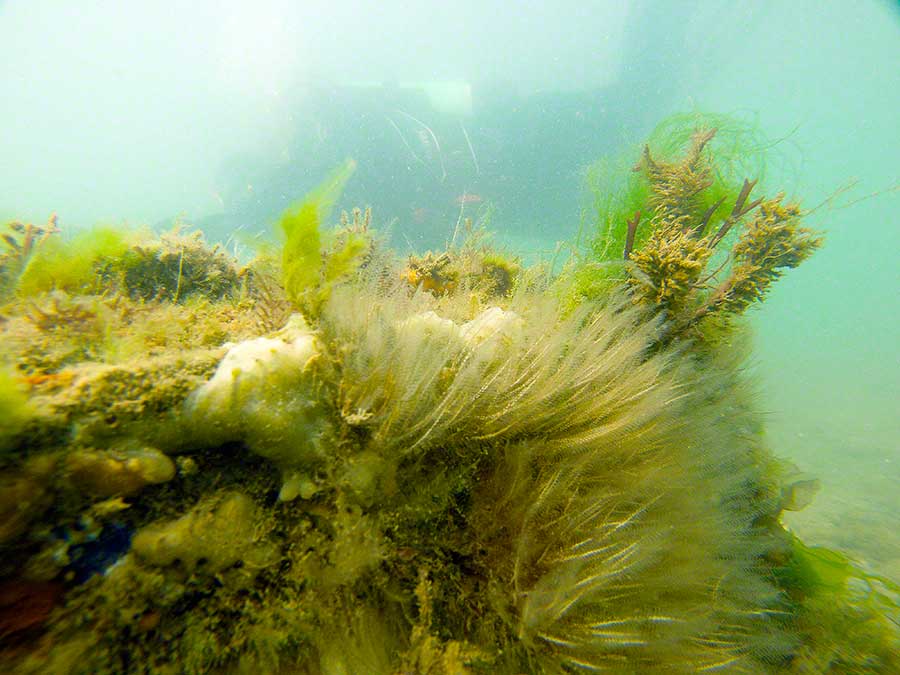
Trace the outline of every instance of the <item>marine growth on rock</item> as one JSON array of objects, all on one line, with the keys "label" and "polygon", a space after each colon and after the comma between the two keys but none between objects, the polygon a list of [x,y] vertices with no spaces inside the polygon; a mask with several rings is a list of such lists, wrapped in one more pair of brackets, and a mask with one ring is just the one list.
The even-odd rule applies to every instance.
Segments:
[{"label": "marine growth on rock", "polygon": [[[329,229],[329,209],[352,172],[350,163],[283,217],[284,250],[242,266],[198,236],[175,232],[154,241],[79,249],[82,266],[66,288],[23,287],[18,281],[54,230],[14,224],[0,268],[4,292],[0,386],[0,636],[0,670],[21,673],[217,673],[268,672],[323,674],[718,673],[898,672],[897,586],[836,553],[803,544],[779,522],[782,509],[803,507],[814,491],[814,480],[796,481],[767,445],[756,391],[743,373],[742,311],[821,244],[817,234],[798,226],[804,211],[781,197],[752,199],[753,179],[722,187],[712,173],[715,130],[698,128],[677,157],[662,159],[648,148],[638,164],[642,201],[599,223],[593,243],[558,271],[523,264],[468,227],[465,242],[414,257],[395,255],[361,210]],[[26,613],[17,587],[35,600]],[[76,311],[85,321],[60,320]]]}]

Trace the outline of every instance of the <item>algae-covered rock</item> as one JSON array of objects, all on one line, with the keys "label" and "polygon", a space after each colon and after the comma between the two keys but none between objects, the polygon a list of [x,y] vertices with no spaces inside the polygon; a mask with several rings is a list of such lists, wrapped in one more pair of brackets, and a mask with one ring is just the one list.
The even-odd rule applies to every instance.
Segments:
[{"label": "algae-covered rock", "polygon": [[[820,644],[843,640],[845,622],[819,627],[824,607],[840,607],[838,585],[863,580],[884,596],[896,588],[879,576],[854,574],[848,560],[786,544],[779,514],[808,500],[809,481],[784,486],[768,451],[734,341],[681,342],[679,331],[660,333],[666,309],[692,310],[711,297],[705,289],[688,289],[688,297],[634,303],[638,287],[610,274],[598,303],[560,303],[543,271],[520,274],[473,243],[452,255],[472,260],[451,273],[447,255],[430,256],[399,278],[397,260],[372,248],[366,233],[351,229],[328,239],[320,221],[349,169],[283,218],[282,287],[266,312],[264,283],[239,299],[229,292],[237,277],[194,259],[190,243],[175,238],[101,270],[113,275],[131,268],[140,278],[113,277],[123,296],[107,307],[139,328],[152,320],[127,294],[168,308],[151,321],[189,314],[188,294],[201,300],[231,328],[185,342],[160,340],[153,358],[139,352],[143,338],[117,350],[130,358],[50,370],[54,386],[31,379],[31,402],[57,432],[49,441],[31,419],[23,429],[33,459],[12,455],[0,476],[0,541],[10,553],[9,578],[27,561],[35,581],[62,581],[67,588],[40,644],[23,659],[0,648],[0,670],[7,672],[139,673],[457,674],[730,672],[784,675],[822,664],[872,664],[871,673],[894,673],[895,630],[880,608],[854,614],[872,625],[851,642],[861,657],[822,660]],[[614,247],[630,275],[653,247],[650,235],[635,231],[641,220],[628,213]],[[697,245],[717,211],[703,208],[698,226],[663,228]],[[302,312],[283,327],[282,300]],[[219,350],[184,351],[219,340],[233,340]],[[103,572],[83,579],[74,574],[76,557],[81,568]],[[775,236],[773,228],[757,228],[759,242]],[[666,167],[646,156],[646,173]],[[41,372],[11,358],[20,373]],[[734,196],[738,207],[749,197],[749,187]],[[695,215],[678,202],[667,211]],[[39,324],[64,313],[42,311]],[[118,541],[104,541],[104,533],[125,533]]]},{"label": "algae-covered rock", "polygon": [[245,495],[232,492],[211,501],[202,503],[185,515],[175,520],[149,525],[139,531],[133,539],[132,550],[141,561],[154,567],[168,567],[177,564],[189,573],[200,571],[211,574],[217,573],[241,561],[245,569],[255,571],[274,562],[274,546],[257,538],[256,527],[259,514],[254,501]]},{"label": "algae-covered rock", "polygon": [[107,283],[118,287],[132,298],[146,300],[164,298],[173,302],[181,302],[193,296],[203,296],[212,300],[217,300],[228,294],[236,291],[240,285],[240,270],[235,260],[218,245],[208,245],[201,232],[181,233],[177,227],[155,239],[138,243],[129,248],[123,255],[105,260],[100,267],[100,275]]},{"label": "algae-covered rock", "polygon": [[484,245],[484,240],[490,237],[483,228],[474,228],[470,220],[466,218],[464,242],[458,248],[451,245],[448,251],[437,253],[429,251],[423,256],[410,255],[400,278],[414,288],[418,288],[436,295],[452,294],[461,288],[486,298],[498,299],[508,295],[522,272],[521,264],[514,257],[495,251]]},{"label": "algae-covered rock", "polygon": [[0,545],[10,542],[24,533],[31,522],[37,519],[52,504],[52,493],[50,489],[50,477],[56,467],[56,458],[51,455],[41,455],[31,459],[20,469],[7,472],[0,475]]},{"label": "algae-covered rock", "polygon": [[134,494],[150,484],[163,483],[172,479],[175,475],[175,466],[172,460],[158,449],[147,446],[130,448],[122,450],[82,450],[74,452],[67,457],[67,467],[69,478],[75,487],[92,496],[103,497]]},{"label": "algae-covered rock", "polygon": [[214,370],[222,353],[222,349],[203,349],[166,355],[116,365],[87,363],[66,373],[68,386],[51,394],[36,399],[43,414],[41,422],[43,432],[69,433],[74,429],[78,438],[97,436],[139,437],[148,440],[171,436],[174,427],[168,423],[177,421],[181,414],[184,401]]}]

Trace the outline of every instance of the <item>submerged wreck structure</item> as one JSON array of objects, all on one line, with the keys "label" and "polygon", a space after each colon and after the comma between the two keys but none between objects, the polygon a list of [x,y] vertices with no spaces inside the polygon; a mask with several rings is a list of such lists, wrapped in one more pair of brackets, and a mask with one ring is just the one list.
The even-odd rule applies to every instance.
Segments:
[{"label": "submerged wreck structure", "polygon": [[345,167],[281,219],[283,246],[244,266],[198,236],[175,231],[159,237],[98,229],[63,242],[55,226],[9,225],[1,265],[3,362],[0,378],[0,670],[19,673],[299,673],[303,674],[628,673],[898,673],[897,586],[856,566],[839,553],[804,545],[779,523],[781,511],[802,506],[809,485],[789,482],[766,442],[751,385],[740,371],[746,348],[740,314],[819,245],[819,236],[801,226],[802,209],[780,197],[756,197],[752,181],[732,182],[713,165],[714,129],[700,129],[673,142],[679,153],[665,156],[649,146],[627,180],[630,188],[607,201],[590,243],[557,274],[510,258],[470,231],[464,243],[421,258],[400,261],[371,230],[369,213],[354,212],[330,230],[326,215],[353,167]]}]

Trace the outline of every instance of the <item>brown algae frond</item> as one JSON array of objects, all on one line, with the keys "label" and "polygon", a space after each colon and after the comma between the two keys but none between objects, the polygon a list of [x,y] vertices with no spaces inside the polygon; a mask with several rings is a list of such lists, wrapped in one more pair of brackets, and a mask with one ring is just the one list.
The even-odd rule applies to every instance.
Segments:
[{"label": "brown algae frond", "polygon": [[[822,239],[810,230],[799,225],[803,213],[797,204],[783,204],[784,197],[749,199],[756,182],[745,179],[727,215],[717,218],[716,214],[728,197],[723,196],[702,211],[701,195],[713,185],[711,160],[704,150],[715,135],[715,130],[701,130],[694,135],[685,157],[676,162],[657,162],[652,158],[649,148],[645,148],[643,160],[636,170],[646,172],[650,185],[649,207],[651,215],[646,226],[652,231],[642,247],[633,251],[627,244],[623,256],[634,264],[629,268],[636,301],[663,311],[679,333],[686,331],[711,314],[738,315],[755,302],[763,300],[770,285],[781,276],[783,269],[796,267],[821,245]],[[717,248],[733,230],[740,232],[724,262],[716,261],[719,269],[711,269]],[[628,222],[630,243],[640,216]],[[714,288],[711,283],[724,274],[724,279]]]},{"label": "brown algae frond", "polygon": [[[625,283],[631,290],[634,302],[664,317],[668,339],[679,337],[710,339],[716,328],[723,328],[753,304],[763,300],[771,285],[787,269],[796,267],[822,245],[822,236],[800,225],[805,214],[797,203],[787,202],[781,193],[772,198],[753,195],[763,163],[753,159],[753,132],[735,126],[719,116],[677,117],[662,123],[652,142],[666,151],[666,159],[657,158],[650,145],[644,146],[640,161],[629,171],[623,167],[616,176],[609,167],[601,167],[588,174],[595,192],[596,212],[595,233],[588,250],[569,266],[559,285],[568,303],[601,298]],[[730,149],[721,162],[715,145],[719,132],[714,124],[726,126],[724,145]],[[739,174],[744,170],[759,172],[756,177]]]}]

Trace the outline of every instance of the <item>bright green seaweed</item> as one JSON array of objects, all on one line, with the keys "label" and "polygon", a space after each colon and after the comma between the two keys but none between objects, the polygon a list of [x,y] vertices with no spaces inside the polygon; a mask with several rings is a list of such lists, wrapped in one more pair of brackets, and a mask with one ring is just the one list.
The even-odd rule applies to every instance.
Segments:
[{"label": "bright green seaweed", "polygon": [[359,266],[369,247],[369,242],[364,233],[347,230],[331,236],[321,228],[355,169],[355,162],[347,161],[299,203],[285,211],[279,221],[279,226],[285,237],[282,252],[282,274],[285,291],[289,300],[311,320],[318,316],[322,305],[326,302],[334,286],[349,275]]},{"label": "bright green seaweed", "polygon": [[98,227],[75,235],[67,242],[58,237],[48,239],[36,251],[21,274],[16,287],[17,292],[26,296],[33,296],[39,293],[60,290],[70,293],[90,291],[97,282],[97,266],[103,259],[112,260],[121,258],[131,245],[130,236],[120,228],[108,227]]}]

